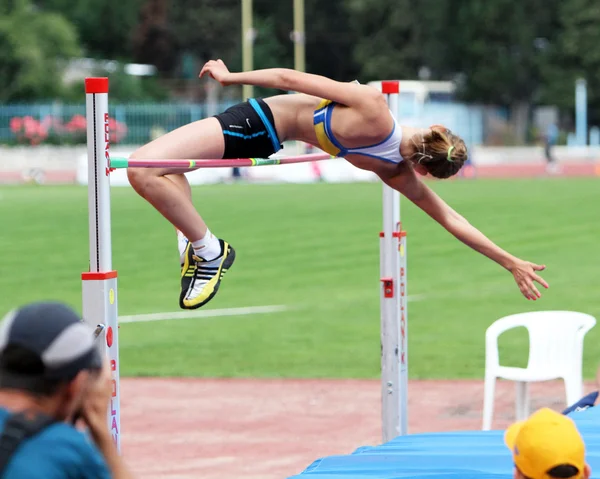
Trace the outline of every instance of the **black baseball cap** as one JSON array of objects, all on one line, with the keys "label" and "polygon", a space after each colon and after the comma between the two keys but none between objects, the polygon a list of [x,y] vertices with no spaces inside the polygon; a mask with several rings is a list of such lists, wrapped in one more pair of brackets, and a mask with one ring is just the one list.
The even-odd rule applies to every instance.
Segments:
[{"label": "black baseball cap", "polygon": [[[9,312],[0,323],[0,388],[22,389],[31,391],[44,390],[47,384],[72,380],[82,370],[99,370],[102,366],[102,357],[94,339],[93,330],[71,307],[59,302],[35,302]],[[25,353],[26,359],[16,360],[10,354],[16,348]]]}]

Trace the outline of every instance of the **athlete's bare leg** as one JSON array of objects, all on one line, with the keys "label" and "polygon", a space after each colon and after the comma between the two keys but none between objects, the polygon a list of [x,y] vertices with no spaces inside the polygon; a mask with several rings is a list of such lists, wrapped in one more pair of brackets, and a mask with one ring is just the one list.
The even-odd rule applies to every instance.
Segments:
[{"label": "athlete's bare leg", "polygon": [[[179,174],[166,175],[165,178],[167,178],[171,181],[178,186],[179,189],[185,193],[188,198],[192,199],[192,193],[191,188],[189,182],[184,174],[178,173]],[[183,233],[176,228],[175,229],[177,236],[177,241],[179,254],[180,264],[183,266],[185,263],[185,256],[187,252],[189,242]]]},{"label": "athlete's bare leg", "polygon": [[[189,188],[189,184],[183,185],[188,181],[181,174],[194,169],[187,170],[163,168],[158,169],[146,168],[129,168],[128,177],[132,187],[192,242],[202,239],[206,233],[207,227],[202,218],[193,205]],[[197,159],[222,158],[224,151],[224,143],[222,129],[217,119],[211,117],[186,125],[166,134],[142,147],[132,154],[131,159]]]},{"label": "athlete's bare leg", "polygon": [[190,200],[192,199],[192,192],[190,184],[185,175],[181,173],[173,174],[164,176],[177,185],[179,189],[183,191]]},{"label": "athlete's bare leg", "polygon": [[[179,231],[189,240],[186,244],[180,243],[181,275],[180,307],[184,309],[194,309],[202,306],[212,299],[218,291],[222,277],[235,261],[235,250],[225,241],[211,234],[207,235],[208,228],[193,205],[190,184],[183,173],[194,170],[187,170],[168,168],[154,169],[146,168],[129,168],[128,173],[129,181],[135,190],[152,205]],[[222,158],[224,151],[224,141],[220,122],[215,118],[207,118],[182,127],[167,134],[138,149],[131,157],[139,159],[199,159]]]},{"label": "athlete's bare leg", "polygon": [[[192,191],[189,182],[184,174],[179,173],[177,174],[168,175],[164,176],[171,181],[183,192],[184,192],[189,199],[192,200]],[[175,227],[179,240],[181,235],[183,241],[183,234]],[[183,251],[180,251],[180,255],[183,254]],[[184,247],[183,242],[180,247]]]}]

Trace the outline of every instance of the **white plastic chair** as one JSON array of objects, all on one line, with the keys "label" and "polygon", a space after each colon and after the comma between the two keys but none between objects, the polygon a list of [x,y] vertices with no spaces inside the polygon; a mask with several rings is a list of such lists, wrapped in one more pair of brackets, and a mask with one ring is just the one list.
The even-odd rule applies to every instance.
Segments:
[{"label": "white plastic chair", "polygon": [[[491,429],[494,407],[496,378],[511,380],[516,382],[516,420],[523,420],[529,416],[528,383],[556,379],[564,379],[567,406],[572,405],[583,396],[582,364],[584,335],[596,324],[596,318],[587,314],[568,311],[539,311],[511,315],[497,320],[486,330],[486,359],[483,416],[483,430]],[[498,337],[506,331],[517,327],[525,327],[529,334],[529,356],[527,368],[505,367],[499,364]]]}]

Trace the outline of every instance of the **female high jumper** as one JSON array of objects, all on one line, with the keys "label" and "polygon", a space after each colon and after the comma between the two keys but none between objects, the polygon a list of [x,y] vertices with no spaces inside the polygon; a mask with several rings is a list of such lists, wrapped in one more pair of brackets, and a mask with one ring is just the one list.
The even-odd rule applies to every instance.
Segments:
[{"label": "female high jumper", "polygon": [[[322,76],[278,68],[232,73],[221,60],[211,60],[204,65],[198,77],[208,75],[223,85],[243,84],[296,92],[247,101],[236,105],[218,115],[191,123],[174,130],[138,149],[130,158],[141,159],[207,159],[266,158],[280,150],[284,141],[297,140],[313,145],[334,156],[341,157],[360,169],[372,171],[384,182],[414,203],[460,241],[499,264],[512,274],[522,294],[533,301],[541,296],[533,281],[548,289],[548,285],[536,272],[546,268],[518,258],[501,249],[448,205],[421,180],[416,173],[444,179],[456,174],[467,159],[467,150],[464,141],[444,127],[416,128],[399,125],[389,110],[384,96],[375,88],[355,82],[339,82]],[[179,305],[183,309],[196,309],[210,301],[217,292],[222,278],[235,260],[235,250],[229,243],[214,236],[192,204],[190,187],[184,173],[194,169],[168,168],[128,168],[128,177],[133,188],[162,214],[178,230],[181,258],[181,288]]]}]

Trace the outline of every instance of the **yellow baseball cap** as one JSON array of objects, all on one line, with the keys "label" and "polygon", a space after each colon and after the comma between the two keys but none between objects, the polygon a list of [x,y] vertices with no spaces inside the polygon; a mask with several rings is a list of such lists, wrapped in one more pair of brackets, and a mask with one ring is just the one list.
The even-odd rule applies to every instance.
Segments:
[{"label": "yellow baseball cap", "polygon": [[574,478],[583,477],[585,465],[585,444],[574,422],[568,417],[547,408],[542,408],[530,416],[527,420],[515,423],[506,430],[504,438],[506,446],[512,451],[515,465],[524,476],[533,479],[549,479],[548,471],[560,465],[570,465],[576,467],[579,472]]}]

